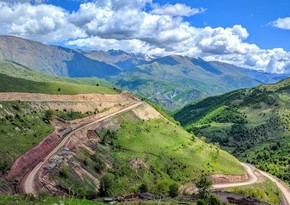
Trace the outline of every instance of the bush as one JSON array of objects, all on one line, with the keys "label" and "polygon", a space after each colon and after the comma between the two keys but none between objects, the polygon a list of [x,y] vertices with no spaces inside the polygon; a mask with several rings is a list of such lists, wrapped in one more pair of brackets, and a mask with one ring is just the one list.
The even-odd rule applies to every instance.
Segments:
[{"label": "bush", "polygon": [[148,192],[148,189],[147,184],[143,184],[145,183],[141,184],[140,188],[139,186],[139,191],[142,193]]},{"label": "bush", "polygon": [[222,205],[223,204],[219,198],[212,194],[211,194],[208,199],[208,205]]},{"label": "bush", "polygon": [[206,175],[202,175],[198,181],[196,182],[196,186],[198,189],[198,197],[201,199],[207,199],[208,195],[209,195],[209,191],[212,184],[213,183],[209,180],[208,179]]},{"label": "bush", "polygon": [[64,178],[68,178],[69,172],[68,168],[63,166],[63,168],[62,166],[59,172],[59,175]]},{"label": "bush", "polygon": [[206,201],[204,199],[201,199],[197,200],[197,205],[208,205]]},{"label": "bush", "polygon": [[157,182],[157,193],[160,194],[164,194],[169,192],[169,188],[166,182],[166,181],[161,180]]},{"label": "bush", "polygon": [[173,184],[169,186],[169,195],[170,197],[174,197],[178,196],[179,192],[179,186],[177,184]]},{"label": "bush", "polygon": [[106,197],[110,196],[111,192],[111,189],[114,182],[114,175],[109,173],[107,174],[102,178],[100,182],[100,186],[99,195],[102,197]]}]

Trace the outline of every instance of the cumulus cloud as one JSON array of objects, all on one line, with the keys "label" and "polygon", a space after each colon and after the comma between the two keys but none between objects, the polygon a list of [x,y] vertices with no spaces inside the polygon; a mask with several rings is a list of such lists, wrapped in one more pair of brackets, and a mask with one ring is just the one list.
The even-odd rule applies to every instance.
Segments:
[{"label": "cumulus cloud", "polygon": [[[192,8],[182,4],[170,5],[172,4],[160,5],[155,3],[151,0],[99,0],[91,2],[85,2],[81,4],[78,10],[70,12],[56,6],[45,4],[15,3],[0,2],[0,34],[9,34],[46,42],[58,42],[65,43],[70,46],[75,46],[101,50],[120,49],[128,52],[141,53],[160,56],[176,54],[201,57],[207,60],[211,60],[227,62],[239,66],[271,72],[282,73],[290,73],[290,53],[279,48],[275,49],[261,49],[257,45],[246,43],[249,34],[246,29],[240,25],[236,25],[226,28],[219,27],[215,28],[210,27],[200,28],[195,27],[184,20],[182,17],[195,15],[205,11],[201,8]],[[277,20],[277,25],[283,24]],[[283,25],[287,25],[287,20]]]},{"label": "cumulus cloud", "polygon": [[0,33],[3,34],[8,34],[34,39],[44,41],[57,41],[66,40],[72,38],[81,37],[85,37],[84,32],[79,28],[68,22],[68,18],[69,14],[61,8],[51,5],[42,4],[40,5],[34,6],[28,3],[20,4],[9,4],[0,2],[0,18],[1,22],[0,27],[1,28]]},{"label": "cumulus cloud", "polygon": [[151,12],[152,14],[161,15],[178,16],[186,16],[188,17],[197,14],[205,12],[205,9],[203,8],[193,8],[189,7],[184,4],[180,4],[178,3],[174,5],[169,4],[162,6],[158,5],[160,4],[156,4],[155,3],[154,8]]},{"label": "cumulus cloud", "polygon": [[285,17],[287,18],[279,18],[275,21],[271,23],[272,26],[282,29],[290,30],[290,17]]}]

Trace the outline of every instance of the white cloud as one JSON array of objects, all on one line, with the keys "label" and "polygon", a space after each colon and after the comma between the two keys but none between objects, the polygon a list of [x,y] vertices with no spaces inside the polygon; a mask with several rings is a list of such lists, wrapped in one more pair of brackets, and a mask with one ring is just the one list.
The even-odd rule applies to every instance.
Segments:
[{"label": "white cloud", "polygon": [[[189,16],[203,12],[203,9],[195,9],[182,4],[168,5],[155,4],[152,0],[99,0],[92,2],[82,3],[77,11],[70,12],[56,6],[46,4],[14,3],[0,2],[0,34],[8,34],[46,42],[66,42],[67,45],[74,46],[105,50],[114,49],[119,49],[129,52],[141,53],[160,56],[165,55],[176,54],[201,57],[207,60],[214,60],[226,62],[239,66],[255,69],[259,69],[270,72],[282,73],[286,72],[290,73],[290,53],[278,48],[268,50],[259,48],[257,45],[246,43],[249,34],[246,29],[239,25],[227,28],[218,27],[218,28],[207,27],[203,28],[197,28],[184,21],[183,16]],[[277,20],[277,25],[283,24]],[[285,20],[284,27],[288,24]]]},{"label": "white cloud", "polygon": [[9,4],[0,2],[0,18],[1,22],[0,27],[1,28],[0,33],[3,34],[7,34],[19,36],[33,39],[43,41],[57,41],[66,40],[70,38],[83,37],[85,36],[83,31],[79,28],[68,22],[68,18],[69,14],[61,8],[51,5],[42,4],[40,5],[34,6],[28,3],[20,4],[21,3],[13,4]]},{"label": "white cloud", "polygon": [[161,15],[178,16],[187,16],[187,17],[201,13],[202,13],[206,10],[203,8],[193,8],[189,7],[184,4],[180,4],[178,3],[174,5],[169,4],[162,6],[158,5],[160,4],[156,4],[155,3],[154,8],[151,12],[152,14]]},{"label": "white cloud", "polygon": [[279,18],[275,21],[271,23],[272,26],[282,29],[290,30],[290,17],[285,17],[287,18]]}]

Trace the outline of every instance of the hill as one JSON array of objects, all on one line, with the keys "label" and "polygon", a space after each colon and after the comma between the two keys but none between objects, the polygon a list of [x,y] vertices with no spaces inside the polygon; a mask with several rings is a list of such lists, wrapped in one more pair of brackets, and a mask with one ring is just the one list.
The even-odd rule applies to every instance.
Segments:
[{"label": "hill", "polygon": [[[49,160],[45,164],[39,180],[49,180],[48,187],[38,187],[38,191],[48,189],[52,194],[63,195],[71,194],[78,197],[95,197],[99,195],[116,195],[123,194],[137,190],[143,184],[147,186],[151,192],[156,193],[162,188],[162,192],[167,192],[170,185],[176,183],[180,186],[195,179],[204,173],[213,174],[234,174],[241,175],[245,172],[241,167],[238,160],[226,152],[213,145],[207,144],[188,133],[177,124],[165,118],[147,103],[140,101],[128,94],[119,94],[113,89],[100,86],[85,85],[87,79],[83,80],[51,77],[45,76],[10,62],[1,62],[0,77],[2,83],[0,99],[0,141],[0,175],[6,179],[0,178],[0,192],[11,192],[11,187],[19,182],[33,164],[43,160],[45,154],[71,131],[87,123],[91,123],[95,120],[137,103],[137,106],[125,112],[120,113],[98,122],[72,135],[66,149],[58,152]],[[109,183],[105,193],[102,193],[102,183]],[[70,95],[85,92],[94,94]],[[38,81],[31,81],[34,75]],[[20,75],[27,79],[18,78]]]},{"label": "hill", "polygon": [[252,89],[244,89],[235,91],[219,96],[210,97],[195,103],[189,104],[174,114],[175,119],[179,121],[188,131],[192,131],[200,137],[205,136],[211,142],[218,142],[222,148],[229,151],[240,159],[255,164],[260,168],[290,183],[289,151],[290,135],[289,126],[290,116],[289,105],[290,93],[290,80],[289,78],[274,84],[262,85]]},{"label": "hill", "polygon": [[203,59],[183,56],[175,56],[155,57],[137,54],[127,53],[121,50],[96,51],[86,50],[71,49],[58,46],[51,46],[28,40],[10,36],[0,36],[0,59],[13,62],[40,72],[56,76],[71,77],[98,77],[109,81],[125,90],[128,90],[141,97],[144,97],[168,110],[179,108],[190,102],[212,95],[220,94],[240,88],[244,88],[256,86],[262,83],[271,83],[286,77],[284,75],[272,74],[248,70],[224,63],[216,62],[208,62]]},{"label": "hill", "polygon": [[0,80],[5,86],[0,86],[0,92],[29,92],[40,93],[57,94],[61,94],[100,93],[110,93],[112,94],[120,92],[112,87],[108,82],[98,79],[74,79],[57,77],[46,75],[36,72],[17,64],[10,62],[0,61]]},{"label": "hill", "polygon": [[99,61],[91,59],[85,56],[74,50],[61,47],[57,46],[50,46],[37,42],[11,36],[0,36],[0,59],[14,62],[20,64],[37,71],[47,74],[59,76],[72,77],[103,77],[111,75],[115,75],[119,73],[120,69],[112,65]]}]

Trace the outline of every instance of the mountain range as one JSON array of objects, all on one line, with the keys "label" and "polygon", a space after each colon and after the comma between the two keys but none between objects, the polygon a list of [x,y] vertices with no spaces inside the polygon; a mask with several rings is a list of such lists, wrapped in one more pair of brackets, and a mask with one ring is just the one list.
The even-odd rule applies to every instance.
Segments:
[{"label": "mountain range", "polygon": [[6,61],[11,61],[31,69],[47,74],[66,77],[96,77],[105,79],[124,89],[131,91],[141,97],[144,97],[168,110],[179,108],[192,101],[212,95],[221,94],[235,89],[253,87],[265,83],[271,83],[286,77],[287,75],[271,74],[258,71],[250,70],[219,62],[207,62],[200,58],[175,55],[162,57],[155,57],[143,55],[127,53],[121,50],[113,50],[103,51],[71,49],[59,46],[52,46],[33,41],[11,36],[0,36],[0,59]]}]

